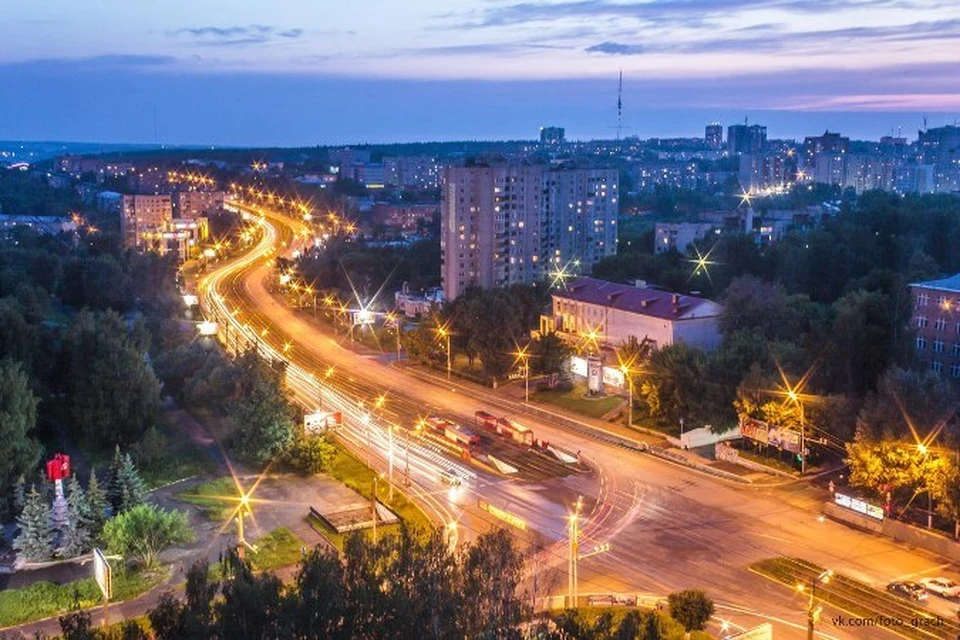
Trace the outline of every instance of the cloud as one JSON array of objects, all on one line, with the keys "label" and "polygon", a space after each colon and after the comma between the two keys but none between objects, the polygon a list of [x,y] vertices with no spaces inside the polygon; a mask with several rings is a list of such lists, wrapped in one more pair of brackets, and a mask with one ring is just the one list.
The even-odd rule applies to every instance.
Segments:
[{"label": "cloud", "polygon": [[645,49],[639,45],[631,45],[620,43],[606,41],[583,49],[589,53],[600,53],[612,55],[635,55],[643,53]]},{"label": "cloud", "polygon": [[142,70],[169,66],[181,61],[175,56],[156,55],[108,54],[81,58],[42,58],[24,61],[0,63],[0,67],[4,67],[12,69],[52,70],[65,68],[80,69],[91,71],[99,71],[123,69],[138,69]]},{"label": "cloud", "polygon": [[284,29],[269,25],[252,24],[244,26],[216,27],[218,26],[186,27],[166,32],[169,37],[192,37],[197,44],[208,46],[242,46],[260,44],[275,41],[298,39],[304,35],[304,30],[299,28]]}]

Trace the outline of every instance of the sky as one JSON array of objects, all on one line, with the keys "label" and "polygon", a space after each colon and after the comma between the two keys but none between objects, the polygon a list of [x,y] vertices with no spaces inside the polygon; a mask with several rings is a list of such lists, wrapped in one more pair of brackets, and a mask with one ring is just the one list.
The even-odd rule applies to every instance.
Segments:
[{"label": "sky", "polygon": [[618,75],[623,74],[622,134],[644,137],[701,136],[707,122],[766,124],[770,138],[800,138],[830,130],[869,140],[900,131],[912,140],[926,117],[931,127],[960,120],[960,3],[956,0],[427,0],[165,0],[161,2],[106,0],[0,1],[0,139],[250,146],[289,146],[425,140],[533,139],[542,125],[564,126],[571,139],[612,138],[616,135]]}]

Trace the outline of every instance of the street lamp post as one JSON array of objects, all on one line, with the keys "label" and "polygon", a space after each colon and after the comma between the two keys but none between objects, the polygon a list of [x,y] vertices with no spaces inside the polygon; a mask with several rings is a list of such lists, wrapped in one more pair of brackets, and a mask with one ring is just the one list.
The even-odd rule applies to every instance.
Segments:
[{"label": "street lamp post", "polygon": [[579,519],[582,507],[582,498],[578,497],[574,512],[569,515],[569,547],[568,570],[568,607],[574,610],[577,606],[578,594],[578,570],[579,548]]},{"label": "street lamp post", "polygon": [[620,369],[627,381],[628,385],[628,426],[632,428],[633,422],[633,395],[634,391],[633,384],[633,380],[630,374],[630,369],[625,365],[621,365]]},{"label": "street lamp post", "polygon": [[452,363],[451,354],[451,350],[450,333],[443,325],[437,329],[439,335],[443,338],[445,338],[446,353],[447,359],[447,380],[451,378]]},{"label": "street lamp post", "polygon": [[[815,597],[818,584],[827,584],[834,574],[833,570],[826,570],[821,573],[812,581],[810,595],[808,602],[807,613],[807,640],[814,640],[815,624],[817,620],[817,611],[815,607]],[[798,585],[798,590],[803,591],[803,585]]]},{"label": "street lamp post", "polygon": [[800,415],[800,448],[801,476],[805,474],[807,457],[805,437],[805,416],[803,403],[795,389],[790,389],[787,393],[788,398],[798,407]]}]

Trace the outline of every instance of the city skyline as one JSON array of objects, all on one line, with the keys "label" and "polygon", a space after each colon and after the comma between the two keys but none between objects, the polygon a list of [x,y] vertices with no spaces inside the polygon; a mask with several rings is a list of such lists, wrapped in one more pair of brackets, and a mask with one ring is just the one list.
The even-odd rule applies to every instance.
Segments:
[{"label": "city skyline", "polygon": [[705,122],[763,122],[773,137],[799,138],[829,128],[857,138],[875,138],[900,130],[912,136],[926,114],[931,125],[952,123],[960,113],[960,83],[953,72],[960,20],[956,4],[937,0],[837,0],[813,6],[792,0],[644,1],[575,0],[559,2],[407,2],[401,6],[382,1],[323,7],[293,1],[277,6],[238,2],[228,16],[211,3],[175,2],[159,7],[99,2],[100,12],[64,2],[10,6],[0,34],[7,45],[0,54],[0,82],[19,98],[0,105],[0,138],[189,144],[283,146],[419,140],[533,138],[539,125],[565,126],[571,139],[614,137],[618,72],[624,73],[624,135],[700,136]]}]

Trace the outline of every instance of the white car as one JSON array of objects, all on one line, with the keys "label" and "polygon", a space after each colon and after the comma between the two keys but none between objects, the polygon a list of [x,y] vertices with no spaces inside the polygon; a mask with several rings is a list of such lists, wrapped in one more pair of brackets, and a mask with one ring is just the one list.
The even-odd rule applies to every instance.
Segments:
[{"label": "white car", "polygon": [[960,597],[960,585],[949,579],[940,577],[934,578],[924,578],[919,581],[928,591],[947,598],[955,598]]}]

